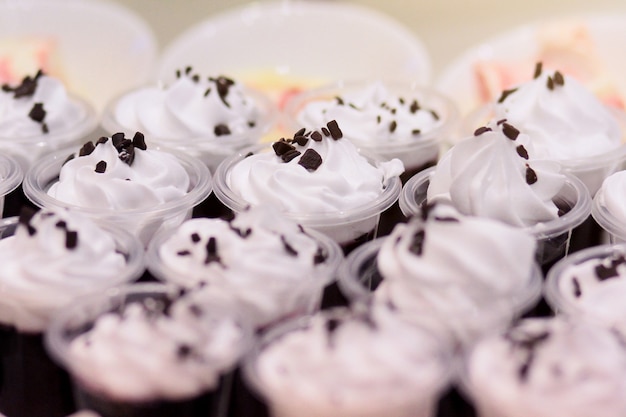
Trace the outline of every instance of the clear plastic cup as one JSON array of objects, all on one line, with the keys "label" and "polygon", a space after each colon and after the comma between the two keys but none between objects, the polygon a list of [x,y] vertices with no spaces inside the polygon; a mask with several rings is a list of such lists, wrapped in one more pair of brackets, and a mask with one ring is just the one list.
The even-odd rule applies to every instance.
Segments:
[{"label": "clear plastic cup", "polygon": [[[111,289],[98,295],[83,300],[58,314],[48,328],[45,335],[46,348],[52,358],[70,374],[74,388],[77,406],[96,411],[103,417],[116,417],[120,415],[136,415],[193,417],[201,414],[210,417],[225,417],[227,413],[229,388],[232,381],[232,372],[238,361],[251,348],[252,334],[249,325],[230,308],[217,303],[195,307],[201,309],[201,313],[190,313],[197,322],[190,327],[208,344],[213,343],[213,357],[207,356],[203,365],[212,367],[210,372],[216,372],[220,375],[217,381],[204,380],[187,374],[182,390],[177,393],[169,393],[153,378],[167,378],[173,375],[155,373],[160,364],[155,362],[152,366],[139,365],[133,378],[127,379],[128,383],[142,384],[142,379],[151,385],[152,391],[139,399],[132,398],[133,393],[111,392],[111,380],[88,367],[84,366],[73,351],[72,341],[90,331],[101,317],[110,313],[123,315],[127,307],[135,303],[144,305],[157,320],[162,316],[172,318],[167,311],[181,296],[180,288],[174,285],[156,284],[135,284]],[[233,322],[239,334],[236,346],[219,345],[226,340],[212,333],[212,329],[226,322]],[[194,340],[184,334],[191,330],[189,325],[180,332],[169,335],[184,344],[186,340]],[[112,351],[106,353],[123,361],[125,353],[122,349],[130,343],[125,341],[118,352]],[[235,363],[228,365],[217,356],[234,354]],[[161,354],[174,356],[179,353],[164,351],[155,345],[154,351]],[[199,346],[187,346],[190,350]],[[181,362],[181,368],[189,365]],[[126,372],[123,368],[116,372]],[[202,345],[202,354],[206,354]],[[169,363],[169,367],[177,365]],[[132,389],[137,390],[136,384]]]},{"label": "clear plastic cup", "polygon": [[[566,174],[567,179],[561,191],[554,199],[555,203],[560,207],[566,207],[570,210],[556,219],[528,227],[525,229],[537,239],[537,260],[541,265],[545,265],[568,254],[572,231],[587,219],[591,211],[591,198],[585,184],[572,174]],[[399,199],[400,208],[405,216],[418,215],[421,211],[421,206],[427,201],[427,192],[430,179],[435,171],[435,167],[423,171],[414,176],[405,184]]]},{"label": "clear plastic cup", "polygon": [[[372,155],[377,155],[384,160],[398,158],[404,163],[405,171],[401,177],[404,182],[421,170],[436,164],[442,144],[454,128],[459,118],[457,109],[451,100],[435,90],[409,83],[388,82],[380,84],[390,93],[390,99],[396,98],[403,98],[407,104],[415,100],[424,108],[435,111],[438,117],[438,122],[430,130],[424,130],[418,135],[395,140],[388,140],[384,138],[371,138],[367,140],[351,137],[348,129],[343,129],[344,137],[353,141],[361,149]],[[307,90],[293,96],[287,101],[284,111],[284,124],[288,131],[296,131],[301,127],[314,128],[317,126],[307,126],[300,117],[300,113],[311,103],[320,102],[331,102],[337,97],[362,92],[375,84],[371,82],[348,82],[340,81],[320,88]],[[377,115],[371,114],[373,123]],[[342,120],[338,120],[339,124],[343,126]]]},{"label": "clear plastic cup", "polygon": [[[264,94],[253,89],[244,87],[245,95],[256,103],[259,109],[259,117],[254,126],[245,132],[223,136],[189,136],[173,137],[145,132],[148,140],[155,145],[177,150],[191,155],[203,161],[213,174],[220,162],[237,151],[260,142],[263,137],[274,127],[278,118],[278,111],[275,104]],[[122,125],[116,118],[115,113],[117,104],[126,96],[148,88],[157,88],[153,86],[131,90],[117,97],[106,106],[102,117],[101,124],[105,131],[111,134],[122,132],[130,136],[136,132],[136,127]]]},{"label": "clear plastic cup", "polygon": [[[11,416],[47,415],[52,416],[64,416],[74,410],[70,386],[67,374],[52,362],[45,352],[43,344],[43,332],[55,315],[61,310],[82,297],[137,279],[144,271],[143,245],[134,237],[125,231],[111,227],[103,227],[103,233],[108,233],[115,241],[117,249],[126,259],[126,265],[124,269],[111,277],[104,285],[102,282],[89,285],[89,276],[85,276],[83,285],[72,281],[71,288],[76,297],[58,297],[58,283],[50,283],[52,291],[48,291],[45,283],[34,285],[38,281],[36,276],[22,286],[0,285],[0,321],[2,325],[0,331],[3,344],[12,348],[0,350],[0,360],[3,365],[0,370],[0,410]],[[18,223],[17,216],[0,220],[0,238],[4,239],[13,236]],[[24,256],[24,262],[37,262],[32,257]],[[45,272],[45,265],[38,265]],[[45,280],[45,275],[38,280]]]},{"label": "clear plastic cup", "polygon": [[[342,248],[346,254],[367,240],[371,240],[375,237],[381,213],[393,205],[397,200],[402,187],[400,179],[392,176],[387,182],[381,195],[370,203],[353,209],[333,212],[284,212],[285,215],[303,226],[323,233],[335,240]],[[249,153],[268,152],[273,152],[271,146],[264,145],[248,148],[225,160],[219,166],[214,177],[214,191],[219,200],[227,207],[236,213],[244,211],[250,204],[227,185],[227,178],[232,167],[245,158]],[[378,161],[376,157],[367,157],[370,162]]]},{"label": "clear plastic cup", "polygon": [[[336,242],[325,235],[314,230],[306,230],[306,234],[316,241],[326,257],[322,263],[316,265],[310,272],[311,276],[307,277],[300,276],[308,271],[291,271],[289,282],[273,287],[269,281],[265,287],[257,290],[266,292],[263,297],[255,298],[250,295],[249,290],[245,286],[246,281],[254,279],[255,270],[248,271],[249,276],[242,277],[232,276],[233,281],[242,283],[229,286],[227,290],[218,288],[216,292],[212,292],[215,286],[219,286],[219,280],[213,281],[208,274],[206,278],[209,300],[212,296],[225,300],[247,316],[247,320],[259,328],[263,328],[289,318],[312,313],[320,308],[322,295],[324,288],[335,281],[337,271],[344,258],[342,250]],[[163,244],[175,233],[177,229],[166,229],[158,232],[151,241],[146,253],[146,263],[151,274],[158,280],[188,288],[196,286],[197,282],[169,266],[160,255],[160,250]],[[266,274],[270,274],[277,267],[273,264],[268,266]],[[271,298],[275,298],[270,307],[266,304]],[[223,293],[228,291],[235,291],[229,295]],[[224,274],[228,275],[228,270],[224,270]],[[287,285],[289,289],[285,294]],[[264,268],[259,266],[259,271]],[[237,293],[238,288],[241,293]]]},{"label": "clear plastic cup", "polygon": [[[589,274],[593,273],[596,263],[604,265],[610,268],[609,261],[618,257],[626,256],[626,244],[620,244],[608,244],[586,249],[570,255],[556,263],[549,271],[544,286],[544,293],[546,300],[553,310],[558,313],[587,319],[598,323],[607,327],[611,327],[625,334],[626,328],[624,321],[623,296],[626,292],[620,288],[626,288],[626,286],[620,281],[624,280],[623,274],[617,274],[610,279],[602,280],[598,279],[597,286],[603,286],[602,293],[589,300],[589,295],[582,299],[578,298],[587,294],[585,287],[581,283],[583,276],[577,276],[584,273],[583,268]],[[574,277],[578,286],[575,289],[573,284],[565,281],[572,276],[572,268],[578,271]],[[575,290],[579,292],[578,297],[571,297]],[[565,295],[564,291],[571,291],[570,296]]]},{"label": "clear plastic cup", "polygon": [[154,233],[160,228],[174,227],[191,217],[193,207],[201,202],[210,194],[212,184],[211,175],[207,167],[198,159],[179,152],[167,150],[167,152],[174,154],[187,173],[190,179],[190,189],[183,197],[153,207],[124,210],[112,210],[104,207],[100,209],[81,207],[61,201],[48,195],[47,192],[51,185],[57,181],[62,167],[68,156],[73,153],[76,149],[67,149],[47,156],[41,159],[38,164],[31,169],[26,176],[23,186],[26,197],[39,207],[62,208],[68,208],[77,211],[99,223],[116,225],[134,234],[147,246]]},{"label": "clear plastic cup", "polygon": [[[591,213],[594,219],[601,228],[605,231],[608,236],[608,241],[611,243],[621,243],[626,242],[626,225],[621,218],[610,210],[605,201],[608,191],[601,187],[593,198]],[[614,175],[622,175],[622,172],[619,172]]]},{"label": "clear plastic cup", "polygon": [[24,177],[24,172],[17,160],[10,156],[4,154],[0,154],[0,215],[4,214],[5,201],[6,197],[20,186]]},{"label": "clear plastic cup", "polygon": [[[336,364],[337,379],[327,371],[319,376],[318,381],[312,377],[300,379],[301,383],[294,377],[288,393],[270,386],[259,369],[259,360],[267,349],[293,334],[309,327],[316,316],[309,316],[295,319],[274,328],[259,338],[249,355],[245,359],[243,371],[244,379],[251,390],[259,396],[267,405],[272,417],[289,417],[302,415],[302,410],[306,410],[306,415],[312,417],[334,416],[339,417],[364,417],[385,415],[391,417],[409,416],[416,417],[435,417],[438,398],[448,386],[452,375],[450,349],[434,334],[424,327],[410,326],[411,337],[420,335],[424,344],[421,351],[419,346],[415,346],[416,352],[432,356],[430,362],[432,366],[437,366],[443,371],[426,386],[415,389],[410,396],[399,398],[392,383],[382,381],[373,376],[366,377],[372,386],[380,385],[376,392],[390,390],[387,401],[375,404],[370,398],[356,396],[363,395],[358,386],[364,383],[360,381],[353,381],[356,387],[346,387],[345,403],[338,405],[332,398],[342,398],[342,384],[334,381],[340,380],[341,366]],[[346,308],[336,308],[317,313],[331,317],[341,317]],[[358,339],[343,338],[342,343],[354,343],[354,350],[362,350],[368,348],[358,345]],[[354,362],[350,363],[350,356],[344,356],[345,362],[349,366],[360,366]],[[311,342],[322,345],[327,344],[327,339]],[[322,393],[319,397],[313,397],[317,389]],[[372,364],[364,363],[360,365],[365,369]],[[298,360],[308,361],[306,354]],[[417,368],[413,371],[419,375],[421,369]],[[328,393],[329,389],[336,394]]]}]

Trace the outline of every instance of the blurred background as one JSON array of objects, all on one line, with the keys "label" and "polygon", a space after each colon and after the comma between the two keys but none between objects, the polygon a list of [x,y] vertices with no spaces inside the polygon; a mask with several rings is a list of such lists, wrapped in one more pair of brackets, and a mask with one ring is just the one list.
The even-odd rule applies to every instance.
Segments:
[{"label": "blurred background", "polygon": [[[528,0],[521,1],[486,0],[353,0],[345,2],[367,6],[375,9],[400,22],[422,39],[432,57],[434,76],[464,50],[473,45],[516,26],[542,19],[573,15],[582,15],[598,12],[626,12],[626,2],[622,0]],[[156,34],[161,47],[166,46],[170,41],[187,28],[205,19],[209,16],[236,6],[252,3],[248,0],[115,0],[131,9],[143,17],[152,27]],[[339,0],[292,0],[296,1],[323,1],[330,2]]]}]

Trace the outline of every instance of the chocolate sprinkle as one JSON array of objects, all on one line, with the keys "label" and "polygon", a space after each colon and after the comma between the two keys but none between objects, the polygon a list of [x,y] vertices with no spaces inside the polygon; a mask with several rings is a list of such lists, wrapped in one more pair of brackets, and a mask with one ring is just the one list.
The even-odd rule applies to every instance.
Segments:
[{"label": "chocolate sprinkle", "polygon": [[224,124],[219,124],[214,127],[214,134],[217,136],[231,135],[231,132],[228,126]]},{"label": "chocolate sprinkle", "polygon": [[332,138],[335,140],[341,139],[343,136],[343,134],[339,127],[337,122],[335,121],[337,120],[333,120],[329,122],[326,125],[329,130]]},{"label": "chocolate sprinkle", "polygon": [[527,164],[526,167],[526,171],[525,175],[527,184],[531,185],[537,182],[538,178],[535,171]]},{"label": "chocolate sprinkle", "polygon": [[329,137],[331,136],[330,132],[326,127],[322,127],[321,130],[322,132],[325,137]]},{"label": "chocolate sprinkle", "polygon": [[409,247],[409,251],[414,254],[418,256],[421,256],[423,250],[423,246],[425,239],[425,231],[423,230],[419,230],[414,234],[411,242]]},{"label": "chocolate sprinkle", "polygon": [[214,82],[217,88],[218,95],[226,107],[230,108],[230,104],[226,100],[226,96],[227,96],[231,86],[235,84],[233,80],[228,78],[224,76],[220,76],[217,78],[209,78],[209,82],[210,81]]},{"label": "chocolate sprinkle", "polygon": [[389,125],[389,129],[390,133],[394,133],[397,128],[397,122],[394,120],[392,120]]},{"label": "chocolate sprinkle", "polygon": [[418,135],[421,134],[421,130],[419,129],[413,129],[411,133],[414,135]]},{"label": "chocolate sprinkle", "polygon": [[218,254],[217,246],[217,242],[215,238],[216,237],[210,237],[208,241],[206,247],[206,257],[204,263],[207,264],[214,262],[221,263],[221,260]]},{"label": "chocolate sprinkle", "polygon": [[280,238],[286,253],[292,256],[298,256],[298,252],[288,243],[284,235],[281,235]]},{"label": "chocolate sprinkle", "polygon": [[323,137],[321,133],[317,131],[313,131],[311,134],[311,139],[312,139],[317,142],[318,142],[322,141]]},{"label": "chocolate sprinkle", "polygon": [[42,103],[39,102],[34,104],[28,115],[33,121],[41,123],[45,119],[46,113]]},{"label": "chocolate sprinkle", "polygon": [[507,97],[517,91],[517,88],[513,88],[513,89],[504,90],[501,94],[500,98],[498,99],[498,103],[501,103],[506,100]]},{"label": "chocolate sprinkle", "polygon": [[420,108],[420,106],[417,100],[413,100],[411,104],[409,109],[412,114],[416,113]]},{"label": "chocolate sprinkle", "polygon": [[516,147],[516,150],[519,156],[527,160],[530,158],[526,149],[523,145],[520,145]]},{"label": "chocolate sprinkle", "polygon": [[520,133],[518,129],[517,129],[511,125],[505,122],[502,125],[502,131],[505,136],[511,140],[516,140]]},{"label": "chocolate sprinkle", "polygon": [[573,287],[573,293],[576,298],[579,298],[582,294],[582,292],[580,284],[577,278],[575,276],[572,280]]},{"label": "chocolate sprinkle", "polygon": [[284,162],[288,163],[289,162],[298,156],[301,155],[301,152],[294,149],[292,150],[291,150],[282,155],[281,158]]},{"label": "chocolate sprinkle", "polygon": [[95,149],[93,142],[89,141],[83,145],[79,151],[79,156],[86,156],[91,154]]},{"label": "chocolate sprinkle", "polygon": [[191,255],[191,252],[188,250],[181,250],[177,252],[177,256],[187,256]]},{"label": "chocolate sprinkle", "polygon": [[626,264],[626,259],[621,255],[617,258],[611,260],[610,265],[606,266],[602,264],[596,266],[594,270],[597,277],[599,281],[603,281],[612,278],[618,277],[619,275],[617,268],[621,265]]},{"label": "chocolate sprinkle", "polygon": [[565,81],[563,75],[558,71],[557,70],[554,74],[553,79],[555,84],[559,86],[563,86]]},{"label": "chocolate sprinkle", "polygon": [[507,121],[506,117],[505,119],[501,119],[497,121],[497,124],[498,126],[502,124]]},{"label": "chocolate sprinkle", "polygon": [[484,126],[477,128],[474,132],[474,136],[479,136],[487,132],[492,131],[492,129],[486,126]]},{"label": "chocolate sprinkle", "polygon": [[201,239],[201,238],[198,233],[195,233],[191,234],[191,239],[193,243],[198,243]]},{"label": "chocolate sprinkle", "polygon": [[302,166],[310,172],[316,171],[322,163],[322,158],[316,150],[308,148],[304,153],[298,162],[298,164]]},{"label": "chocolate sprinkle", "polygon": [[106,161],[102,160],[96,164],[95,171],[97,173],[105,173],[107,166],[107,165]]},{"label": "chocolate sprinkle", "polygon": [[78,233],[75,231],[68,231],[70,230],[66,231],[66,237],[65,244],[66,248],[71,250],[72,249],[76,248],[78,243]]},{"label": "chocolate sprinkle", "polygon": [[534,74],[533,78],[536,79],[540,77],[542,72],[542,62],[537,62],[535,66]]},{"label": "chocolate sprinkle", "polygon": [[547,80],[547,88],[550,90],[554,90],[555,85],[552,77],[548,77]]}]

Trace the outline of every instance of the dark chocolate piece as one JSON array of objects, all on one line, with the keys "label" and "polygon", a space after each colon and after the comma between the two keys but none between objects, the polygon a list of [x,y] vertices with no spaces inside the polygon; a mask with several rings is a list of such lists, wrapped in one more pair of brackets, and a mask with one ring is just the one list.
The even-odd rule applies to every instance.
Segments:
[{"label": "dark chocolate piece", "polygon": [[484,126],[477,128],[474,132],[474,136],[479,136],[487,132],[492,131],[492,129],[486,126]]},{"label": "dark chocolate piece", "polygon": [[506,100],[507,97],[517,91],[517,88],[513,88],[513,89],[504,90],[501,94],[500,98],[498,99],[498,103],[501,103]]},{"label": "dark chocolate piece", "polygon": [[558,71],[556,71],[553,76],[554,84],[559,86],[563,86],[565,81],[563,75]]},{"label": "dark chocolate piece", "polygon": [[301,155],[301,152],[294,149],[289,151],[288,151],[284,154],[281,157],[282,160],[287,163],[289,162],[298,156]]},{"label": "dark chocolate piece", "polygon": [[526,149],[523,145],[520,145],[516,147],[516,152],[517,150],[518,155],[524,159],[528,160],[530,158]]},{"label": "dark chocolate piece", "polygon": [[311,139],[312,139],[317,142],[318,142],[322,141],[323,137],[321,133],[317,131],[313,131],[311,134]]},{"label": "dark chocolate piece", "polygon": [[595,267],[594,271],[599,281],[603,281],[612,278],[618,277],[619,275],[617,268],[621,265],[626,264],[626,259],[621,255],[616,258],[611,260],[609,265],[600,264]]},{"label": "dark chocolate piece", "polygon": [[518,129],[517,129],[511,125],[505,122],[502,125],[502,131],[505,136],[511,140],[516,140],[520,133]]},{"label": "dark chocolate piece", "polygon": [[411,104],[409,109],[412,114],[416,113],[420,108],[420,106],[417,100],[413,100]]},{"label": "dark chocolate piece", "polygon": [[177,256],[187,256],[191,255],[191,252],[188,250],[181,250],[177,252]]},{"label": "dark chocolate piece", "polygon": [[325,137],[329,137],[331,136],[330,132],[326,127],[322,127],[321,130],[322,132]]},{"label": "dark chocolate piece", "polygon": [[206,248],[206,257],[204,263],[207,264],[214,262],[221,263],[221,259],[219,256],[217,246],[217,241],[215,237],[210,237],[207,243]]},{"label": "dark chocolate piece", "polygon": [[392,120],[389,125],[389,129],[390,133],[394,133],[397,128],[397,122],[394,120]]},{"label": "dark chocolate piece", "polygon": [[93,142],[89,141],[83,145],[79,151],[79,156],[86,156],[91,154],[95,149]]},{"label": "dark chocolate piece", "polygon": [[542,72],[542,62],[537,62],[535,66],[535,68],[533,78],[536,79],[540,77]]},{"label": "dark chocolate piece", "polygon": [[281,238],[281,242],[287,254],[291,255],[292,256],[298,256],[298,252],[288,243],[284,235],[281,235],[280,238]]},{"label": "dark chocolate piece", "polygon": [[425,239],[425,231],[423,230],[418,230],[413,236],[409,247],[409,251],[414,254],[418,256],[421,256],[423,250],[423,246]]},{"label": "dark chocolate piece", "polygon": [[525,176],[527,184],[531,185],[537,182],[538,178],[535,171],[527,164],[526,167],[526,171]]},{"label": "dark chocolate piece", "polygon": [[193,243],[198,243],[201,239],[200,235],[198,233],[194,233],[191,235],[191,239]]},{"label": "dark chocolate piece", "polygon": [[341,129],[340,129],[336,120],[330,120],[326,125],[330,133],[332,138],[335,140],[341,139],[343,136]]},{"label": "dark chocolate piece", "polygon": [[324,250],[322,247],[318,247],[316,252],[314,256],[314,265],[317,265],[325,262],[328,257],[327,252],[326,254]]},{"label": "dark chocolate piece", "polygon": [[65,245],[67,249],[73,249],[77,247],[78,241],[78,233],[75,231],[71,231],[67,230],[66,233]]},{"label": "dark chocolate piece", "polygon": [[302,156],[298,162],[298,164],[302,166],[306,169],[311,172],[317,170],[322,163],[322,158],[316,150],[312,149],[307,149]]},{"label": "dark chocolate piece", "polygon": [[147,146],[145,140],[145,136],[140,132],[136,132],[133,137],[132,143],[134,147],[144,151],[147,150]]},{"label": "dark chocolate piece", "polygon": [[214,134],[217,136],[231,135],[231,132],[228,126],[224,124],[219,124],[214,127]]},{"label": "dark chocolate piece", "polygon": [[300,146],[306,146],[309,140],[310,139],[303,135],[296,135],[292,141]]},{"label": "dark chocolate piece", "polygon": [[43,103],[38,102],[34,104],[30,111],[28,115],[30,119],[34,120],[33,121],[41,123],[45,119],[46,113],[45,109],[44,108]]},{"label": "dark chocolate piece", "polygon": [[109,139],[108,137],[102,136],[96,142],[96,146],[100,144],[105,144]]},{"label": "dark chocolate piece", "polygon": [[553,78],[549,76],[547,80],[547,88],[552,91],[553,89],[554,91],[555,84]]},{"label": "dark chocolate piece", "polygon": [[96,164],[95,171],[97,173],[105,173],[107,166],[107,165],[106,161],[102,160]]},{"label": "dark chocolate piece", "polygon": [[414,129],[410,132],[414,135],[419,135],[421,134],[421,130],[419,129]]},{"label": "dark chocolate piece", "polygon": [[235,84],[233,80],[228,78],[224,76],[220,76],[217,78],[209,78],[209,80],[215,83],[219,97],[226,107],[230,107],[230,104],[227,102],[226,97],[227,96],[231,86]]},{"label": "dark chocolate piece", "polygon": [[582,292],[580,284],[577,278],[575,276],[572,280],[573,288],[573,293],[576,298],[579,298],[582,294]]},{"label": "dark chocolate piece", "polygon": [[276,155],[280,157],[290,151],[295,150],[295,147],[291,144],[287,142],[283,139],[280,140],[272,144],[272,147]]}]

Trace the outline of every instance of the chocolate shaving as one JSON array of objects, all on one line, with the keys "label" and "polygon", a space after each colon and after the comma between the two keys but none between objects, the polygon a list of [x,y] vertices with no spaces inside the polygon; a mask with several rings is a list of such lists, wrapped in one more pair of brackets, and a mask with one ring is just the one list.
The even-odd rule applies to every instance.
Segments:
[{"label": "chocolate shaving", "polygon": [[437,121],[441,118],[440,117],[436,111],[434,110],[430,110],[430,112],[434,119]]},{"label": "chocolate shaving", "polygon": [[71,231],[67,230],[66,233],[65,245],[67,249],[73,249],[77,247],[78,241],[78,233],[75,231]]},{"label": "chocolate shaving", "polygon": [[192,233],[191,235],[191,239],[193,243],[198,243],[201,239],[200,235],[197,233]]},{"label": "chocolate shaving", "polygon": [[535,68],[533,78],[536,79],[540,77],[542,73],[542,62],[537,62],[535,66]]},{"label": "chocolate shaving", "polygon": [[2,90],[6,92],[13,92],[15,99],[32,96],[35,92],[37,88],[39,78],[44,74],[40,69],[34,77],[28,76],[24,77],[20,85],[13,87],[7,84],[2,84]]},{"label": "chocolate shaving", "polygon": [[231,86],[235,84],[233,80],[228,78],[224,76],[220,76],[217,78],[209,78],[209,80],[215,83],[217,90],[219,96],[225,106],[230,108],[230,104],[227,102],[226,98],[229,92]]},{"label": "chocolate shaving", "polygon": [[497,124],[498,126],[502,124],[507,121],[506,117],[505,119],[501,119],[497,121]]},{"label": "chocolate shaving", "polygon": [[487,132],[493,131],[492,130],[492,129],[486,126],[484,126],[477,128],[474,132],[474,136],[479,136]]},{"label": "chocolate shaving", "polygon": [[322,158],[316,150],[308,148],[304,153],[298,162],[298,164],[302,166],[310,172],[316,171],[322,163]]},{"label": "chocolate shaving", "polygon": [[70,161],[76,157],[75,154],[70,154],[65,160],[62,165],[66,165],[65,164]]},{"label": "chocolate shaving", "polygon": [[547,88],[552,91],[552,89],[553,91],[555,86],[553,78],[549,76],[547,79]]},{"label": "chocolate shaving", "polygon": [[419,135],[421,134],[421,130],[419,129],[414,129],[410,132],[414,135]]},{"label": "chocolate shaving", "polygon": [[414,254],[418,256],[421,256],[423,250],[423,246],[425,239],[425,231],[423,230],[418,230],[413,236],[411,242],[409,246],[409,251]]},{"label": "chocolate shaving", "polygon": [[516,152],[517,150],[518,155],[524,159],[528,160],[529,159],[529,155],[526,149],[523,145],[520,145],[516,147]]},{"label": "chocolate shaving", "polygon": [[527,184],[531,185],[537,182],[538,178],[535,171],[527,164],[526,166],[526,170],[525,177]]},{"label": "chocolate shaving", "polygon": [[335,100],[336,100],[338,105],[343,105],[345,104],[343,99],[341,97],[337,96],[336,95]]},{"label": "chocolate shaving", "polygon": [[36,122],[40,123],[44,120],[46,116],[46,112],[43,106],[43,103],[37,102],[39,103],[35,103],[28,114],[29,118]]},{"label": "chocolate shaving", "polygon": [[250,228],[243,229],[239,228],[236,227],[231,224],[230,226],[229,224],[230,229],[234,232],[240,237],[244,239],[248,238],[252,233],[252,229]]},{"label": "chocolate shaving", "polygon": [[217,136],[231,135],[231,132],[228,126],[224,124],[219,124],[214,127],[214,134]]},{"label": "chocolate shaving", "polygon": [[330,318],[326,321],[326,329],[329,334],[333,334],[340,326],[342,323],[342,321],[338,319]]},{"label": "chocolate shaving", "polygon": [[287,152],[281,156],[281,159],[286,163],[290,162],[292,160],[298,156],[301,155],[301,152],[294,149]]},{"label": "chocolate shaving", "polygon": [[394,120],[392,120],[389,125],[389,129],[390,133],[394,133],[397,128],[397,122]]},{"label": "chocolate shaving", "polygon": [[315,253],[313,261],[314,261],[314,265],[317,265],[325,262],[328,257],[327,253],[325,252],[323,248],[318,246],[316,253]]},{"label": "chocolate shaving", "polygon": [[573,293],[576,298],[579,298],[582,294],[582,292],[580,284],[577,278],[575,276],[572,280],[573,288]]},{"label": "chocolate shaving", "polygon": [[308,142],[309,140],[310,139],[303,135],[298,135],[294,137],[293,142],[299,145],[300,146],[305,146]]},{"label": "chocolate shaving", "polygon": [[516,140],[520,133],[518,129],[517,129],[511,125],[505,122],[502,125],[502,131],[505,136],[511,140]]},{"label": "chocolate shaving", "polygon": [[295,133],[293,137],[294,139],[299,136],[304,136],[306,132],[306,130],[305,128],[301,128]]},{"label": "chocolate shaving", "polygon": [[563,86],[565,81],[563,75],[558,71],[556,71],[553,76],[554,84],[559,86]]},{"label": "chocolate shaving", "polygon": [[145,136],[140,132],[136,132],[133,137],[132,143],[134,147],[143,150],[147,150],[147,146],[145,142]]},{"label": "chocolate shaving", "polygon": [[95,171],[97,173],[105,173],[107,166],[107,165],[106,161],[102,160],[96,164]]},{"label": "chocolate shaving", "polygon": [[612,278],[618,277],[619,275],[617,268],[621,265],[625,264],[626,260],[623,255],[611,260],[609,265],[607,266],[603,264],[597,265],[594,270],[595,274],[599,281],[603,281]]},{"label": "chocolate shaving", "polygon": [[298,252],[288,243],[284,235],[281,235],[280,238],[281,238],[281,242],[287,254],[291,255],[292,256],[298,256]]},{"label": "chocolate shaving", "polygon": [[100,144],[105,144],[109,139],[108,137],[102,136],[96,142],[96,146]]},{"label": "chocolate shaving", "polygon": [[89,141],[83,145],[79,151],[79,155],[80,157],[90,155],[95,149],[93,142]]},{"label": "chocolate shaving", "polygon": [[131,166],[134,161],[135,154],[134,149],[134,147],[130,146],[128,147],[123,149],[119,152],[118,157],[121,161]]},{"label": "chocolate shaving", "polygon": [[208,241],[206,247],[206,255],[204,263],[209,264],[213,262],[221,263],[221,259],[218,254],[217,243],[215,237],[211,237]]},{"label": "chocolate shaving", "polygon": [[55,227],[62,229],[67,230],[67,223],[65,221],[61,220],[55,224]]},{"label": "chocolate shaving", "polygon": [[313,131],[311,134],[311,139],[312,139],[317,142],[318,142],[322,141],[323,137],[321,133],[317,131]]},{"label": "chocolate shaving", "polygon": [[188,250],[181,250],[177,252],[177,256],[187,256],[191,255],[191,252]]},{"label": "chocolate shaving", "polygon": [[413,114],[420,110],[420,106],[417,100],[413,100],[409,108],[410,112]]},{"label": "chocolate shaving", "polygon": [[125,137],[124,133],[121,132],[117,132],[111,136],[112,142],[114,147],[119,151],[121,144],[125,139]]},{"label": "chocolate shaving", "polygon": [[500,98],[498,99],[498,103],[501,103],[506,100],[506,98],[517,91],[517,88],[513,88],[513,89],[504,90],[501,94]]},{"label": "chocolate shaving", "polygon": [[36,229],[30,224],[31,220],[34,216],[36,214],[36,210],[30,207],[22,206],[19,216],[18,223],[26,227],[30,237],[36,234]]},{"label": "chocolate shaving", "polygon": [[285,154],[290,151],[295,150],[295,147],[283,139],[280,140],[272,144],[272,147],[274,151],[277,156],[281,157]]},{"label": "chocolate shaving", "polygon": [[335,121],[337,120],[333,120],[329,122],[326,125],[331,135],[331,136],[334,140],[338,140],[342,138],[343,134],[339,127],[337,122]]}]

